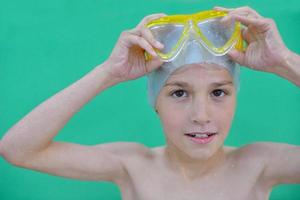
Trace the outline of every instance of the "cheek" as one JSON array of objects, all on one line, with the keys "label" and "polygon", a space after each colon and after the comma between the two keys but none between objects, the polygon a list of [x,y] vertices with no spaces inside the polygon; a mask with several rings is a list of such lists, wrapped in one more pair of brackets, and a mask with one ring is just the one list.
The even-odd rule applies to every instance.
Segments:
[{"label": "cheek", "polygon": [[184,113],[178,110],[178,108],[176,109],[169,108],[160,113],[160,119],[164,128],[165,133],[168,134],[173,134],[173,133],[182,131],[184,126],[185,120]]},{"label": "cheek", "polygon": [[220,130],[223,132],[227,133],[229,130],[231,126],[232,121],[235,111],[235,101],[233,98],[233,100],[227,103],[222,105],[223,106],[215,107],[214,118],[216,121],[218,125]]}]

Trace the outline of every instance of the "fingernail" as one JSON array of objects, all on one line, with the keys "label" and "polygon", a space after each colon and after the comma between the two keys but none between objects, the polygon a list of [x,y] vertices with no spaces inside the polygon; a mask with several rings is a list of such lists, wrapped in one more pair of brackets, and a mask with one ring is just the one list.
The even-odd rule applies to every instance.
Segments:
[{"label": "fingernail", "polygon": [[154,57],[157,57],[157,53],[155,51],[151,51],[151,55]]},{"label": "fingernail", "polygon": [[155,42],[156,47],[161,49],[162,47],[163,49],[164,45],[158,41]]},{"label": "fingernail", "polygon": [[229,18],[228,14],[227,16],[223,17],[221,20],[221,22],[227,22]]}]

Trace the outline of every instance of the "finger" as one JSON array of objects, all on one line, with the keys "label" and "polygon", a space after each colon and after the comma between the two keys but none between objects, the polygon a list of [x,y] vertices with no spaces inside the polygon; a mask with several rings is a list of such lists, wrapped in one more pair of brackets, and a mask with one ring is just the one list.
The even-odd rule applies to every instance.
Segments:
[{"label": "finger", "polygon": [[150,20],[157,18],[159,18],[167,15],[164,13],[155,13],[144,17],[143,20],[147,20],[145,21]]},{"label": "finger", "polygon": [[261,17],[256,11],[248,6],[241,7],[235,8],[228,8],[217,6],[213,8],[215,9],[213,10],[218,10],[223,11],[234,14],[247,15],[252,15],[254,17]]},{"label": "finger", "polygon": [[216,6],[212,9],[220,11],[230,12],[234,10],[233,8],[227,8],[219,6]]},{"label": "finger", "polygon": [[138,45],[152,56],[155,57],[157,57],[157,53],[156,53],[151,45],[143,38],[139,37],[137,40],[137,43],[136,44]]},{"label": "finger", "polygon": [[228,26],[232,25],[233,19],[228,15],[225,16],[220,19],[220,23],[224,25],[226,27],[230,27]]},{"label": "finger", "polygon": [[128,33],[133,34],[137,36],[141,36],[141,34],[140,30],[136,29],[138,28],[134,28],[132,29],[127,31]]},{"label": "finger", "polygon": [[[226,8],[218,6],[216,6],[212,9],[219,11],[223,11],[229,13],[233,11],[235,9],[231,8]],[[221,19],[221,23],[226,24],[224,25],[229,24],[230,24],[231,20],[231,18],[227,15],[225,16]]]},{"label": "finger", "polygon": [[223,18],[222,20],[223,22],[227,22],[231,20],[231,15],[239,15],[247,17],[256,18],[261,18],[263,17],[259,15],[256,11],[251,8],[247,6],[243,7],[241,7],[234,9],[229,9],[221,7],[217,7],[217,9],[228,12],[228,15]]},{"label": "finger", "polygon": [[246,16],[249,16],[257,18],[262,17],[261,15],[260,15],[253,9],[248,6],[243,6],[245,7],[240,7],[235,9],[232,13],[233,14],[238,14]]},{"label": "finger", "polygon": [[228,52],[228,55],[231,59],[239,64],[244,66],[245,64],[245,53],[243,52],[241,52],[235,49],[232,49],[232,50]]},{"label": "finger", "polygon": [[158,14],[154,14],[144,17],[141,21],[137,26],[138,27],[143,27],[149,22],[156,19],[166,16],[166,14],[162,13],[156,13]]},{"label": "finger", "polygon": [[253,37],[247,27],[245,27],[241,29],[242,37],[247,43],[250,43],[254,40]]},{"label": "finger", "polygon": [[163,45],[154,39],[154,38],[150,30],[148,30],[145,26],[147,23],[153,20],[166,16],[166,14],[162,13],[157,13],[159,14],[154,14],[144,17],[140,23],[133,29],[129,31],[131,33],[135,35],[144,37],[154,46],[159,49],[163,48]]},{"label": "finger", "polygon": [[146,63],[146,69],[147,73],[151,72],[156,69],[160,67],[163,63],[162,59],[161,61],[157,56],[156,58],[154,58],[150,60]]},{"label": "finger", "polygon": [[150,44],[143,38],[135,35],[129,34],[127,37],[128,41],[128,45],[127,47],[129,48],[135,45],[136,45],[148,52],[148,53],[154,57],[157,57],[157,54],[156,53]]},{"label": "finger", "polygon": [[248,17],[243,16],[239,15],[231,15],[232,18],[236,20],[241,22],[244,25],[248,27],[251,25],[251,26],[255,26],[259,29],[256,31],[260,32],[264,32],[267,31],[268,27],[268,23],[264,20],[264,17],[263,19],[259,19]]},{"label": "finger", "polygon": [[159,49],[162,49],[163,48],[163,44],[162,44],[154,38],[154,37],[151,31],[147,28],[142,28],[141,31],[141,36],[147,40],[151,45]]}]

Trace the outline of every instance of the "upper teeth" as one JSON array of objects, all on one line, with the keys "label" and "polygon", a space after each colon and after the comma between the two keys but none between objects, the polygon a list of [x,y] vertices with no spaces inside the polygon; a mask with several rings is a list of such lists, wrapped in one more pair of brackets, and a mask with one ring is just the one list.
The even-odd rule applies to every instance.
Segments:
[{"label": "upper teeth", "polygon": [[192,134],[193,137],[203,138],[207,138],[208,136],[208,134]]}]

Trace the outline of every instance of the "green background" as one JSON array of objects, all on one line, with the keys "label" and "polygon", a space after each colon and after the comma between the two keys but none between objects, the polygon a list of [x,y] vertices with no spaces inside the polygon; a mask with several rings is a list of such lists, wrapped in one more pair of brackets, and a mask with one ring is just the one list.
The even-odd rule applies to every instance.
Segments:
[{"label": "green background", "polygon": [[[215,5],[221,5],[227,7],[251,6],[264,16],[275,19],[286,45],[295,52],[300,53],[299,37],[300,33],[300,6],[297,0],[284,1],[280,0],[265,1],[253,0],[236,1],[166,0],[129,0],[125,1],[109,0],[54,0],[44,1],[0,0],[0,138],[15,123],[41,102],[80,78],[108,57],[121,31],[132,28],[146,15],[159,12],[170,14],[189,13],[210,9]],[[118,141],[133,141],[142,143],[150,147],[164,145],[163,133],[158,119],[156,115],[148,104],[146,92],[146,77],[135,80],[119,84],[103,92],[76,114],[55,139],[90,145],[94,144]],[[226,145],[239,146],[258,141],[268,141],[281,142],[300,145],[300,89],[287,81],[272,74],[253,71],[243,68],[241,72],[241,88],[238,98],[238,107],[229,137],[226,141]],[[6,200],[87,199],[121,199],[118,188],[112,183],[80,181],[58,177],[14,167],[0,157],[0,200]],[[281,199],[300,200],[300,185],[281,185],[274,188],[270,199],[274,200]]]}]

